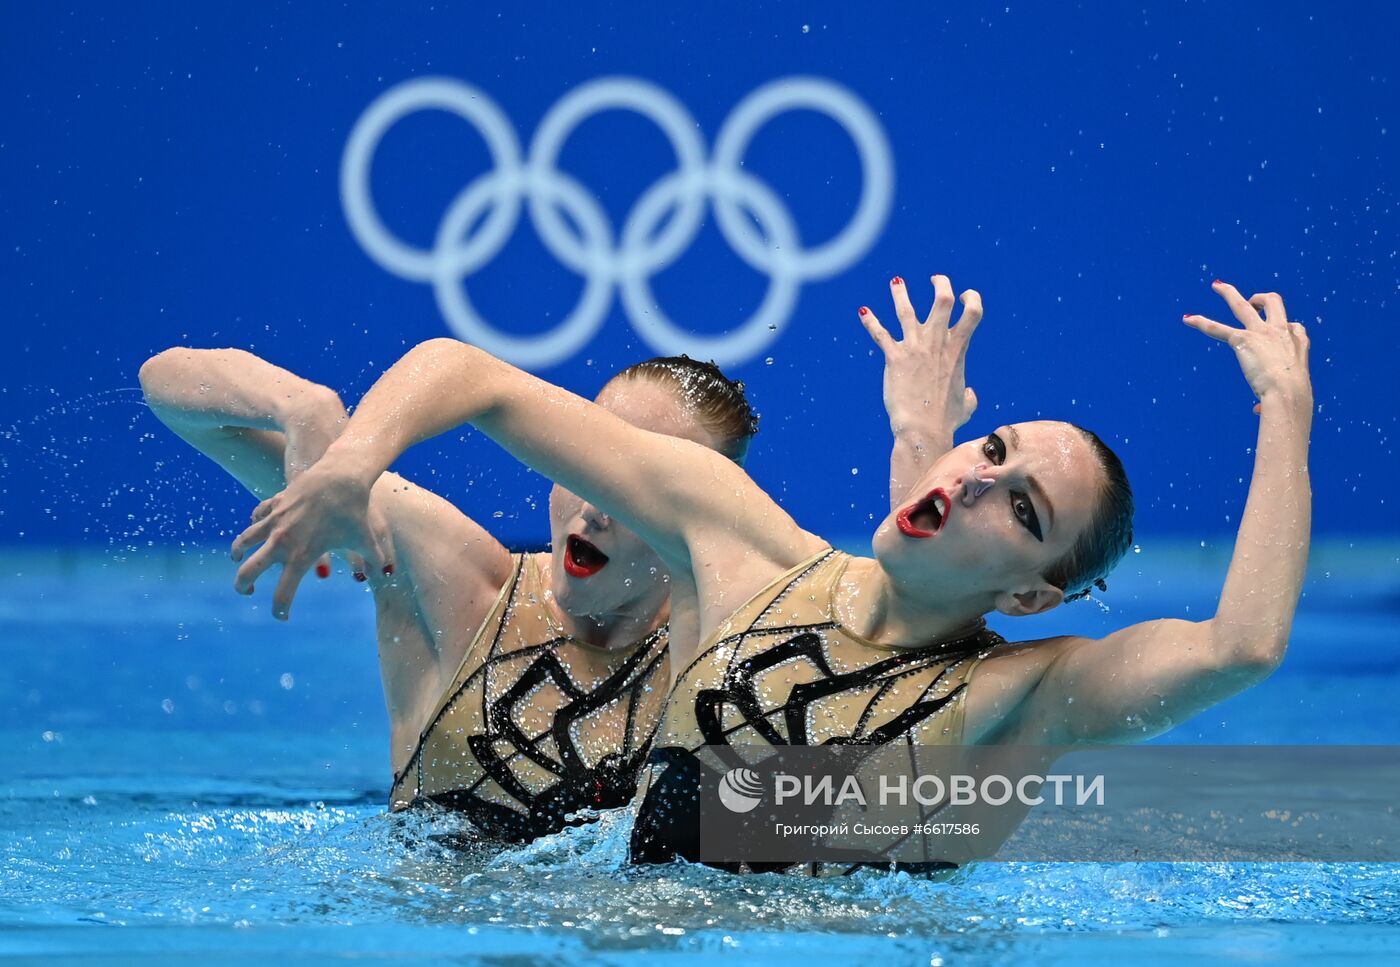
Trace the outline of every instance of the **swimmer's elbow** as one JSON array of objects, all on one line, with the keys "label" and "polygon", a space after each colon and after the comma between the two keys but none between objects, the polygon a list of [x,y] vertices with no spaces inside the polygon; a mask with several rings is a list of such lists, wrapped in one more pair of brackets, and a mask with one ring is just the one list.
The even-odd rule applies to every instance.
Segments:
[{"label": "swimmer's elbow", "polygon": [[435,337],[417,344],[411,352],[412,355],[423,357],[432,362],[449,361],[458,365],[479,365],[489,360],[497,360],[494,356],[480,348],[451,337]]},{"label": "swimmer's elbow", "polygon": [[161,371],[165,368],[163,361],[171,350],[166,350],[147,359],[141,366],[138,372],[138,379],[144,392],[149,395],[153,387],[159,380]]},{"label": "swimmer's elbow", "polygon": [[1268,677],[1281,665],[1286,654],[1290,629],[1265,626],[1250,626],[1242,627],[1216,619],[1207,623],[1210,628],[1214,652],[1229,671],[1257,680]]},{"label": "swimmer's elbow", "polygon": [[1265,638],[1246,651],[1245,664],[1246,668],[1256,674],[1261,679],[1273,673],[1282,663],[1286,654],[1288,642],[1287,635]]},{"label": "swimmer's elbow", "polygon": [[190,351],[175,347],[163,351],[151,357],[143,363],[138,372],[138,379],[147,402],[158,402],[162,390],[168,388],[180,362],[180,354]]},{"label": "swimmer's elbow", "polygon": [[449,337],[434,337],[421,342],[414,347],[414,352],[435,354],[444,353],[468,353],[477,348],[459,340]]},{"label": "swimmer's elbow", "polygon": [[524,376],[523,372],[481,348],[451,337],[436,337],[417,344],[404,358],[409,367],[409,372],[447,379],[453,386],[469,385],[476,396],[489,400],[493,406],[497,401],[504,384],[509,384],[511,376]]}]

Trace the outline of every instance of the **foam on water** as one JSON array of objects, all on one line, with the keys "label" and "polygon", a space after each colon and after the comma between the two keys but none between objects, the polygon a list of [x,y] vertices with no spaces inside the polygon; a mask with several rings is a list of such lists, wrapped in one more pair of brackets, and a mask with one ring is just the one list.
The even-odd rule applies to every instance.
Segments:
[{"label": "foam on water", "polygon": [[[1156,953],[1186,952],[1172,937],[1217,932],[1216,941],[1256,928],[1270,935],[1307,933],[1306,927],[1350,925],[1386,935],[1400,927],[1400,878],[1385,864],[981,864],[940,883],[882,871],[827,881],[771,874],[740,877],[687,864],[639,869],[626,863],[630,811],[605,812],[597,821],[518,847],[484,845],[460,817],[436,809],[394,815],[360,797],[289,805],[267,783],[248,789],[245,803],[229,788],[215,806],[191,803],[187,787],[84,793],[84,777],[71,776],[15,791],[0,807],[8,876],[0,893],[0,948],[43,941],[39,949],[77,951],[88,941],[73,931],[99,924],[137,928],[171,925],[233,933],[219,943],[238,944],[267,927],[356,927],[355,950],[395,937],[413,947],[445,929],[473,949],[526,952],[746,949],[790,954],[811,949],[815,936],[854,952],[879,948],[993,955],[1029,944],[1063,947],[1067,936],[1102,945],[1104,938],[1152,938]],[[138,931],[129,937],[147,951],[155,941]]]}]

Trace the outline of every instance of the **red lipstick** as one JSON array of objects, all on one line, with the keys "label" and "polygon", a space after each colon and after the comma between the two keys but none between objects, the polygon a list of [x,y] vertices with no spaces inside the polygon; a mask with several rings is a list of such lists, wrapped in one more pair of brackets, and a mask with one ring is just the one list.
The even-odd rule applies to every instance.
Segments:
[{"label": "red lipstick", "polygon": [[917,539],[926,539],[936,536],[946,524],[951,513],[952,503],[945,490],[939,488],[932,491],[919,501],[900,510],[896,517],[897,528],[906,536]]},{"label": "red lipstick", "polygon": [[607,556],[591,543],[576,535],[570,534],[567,539],[564,555],[564,568],[569,575],[576,578],[588,578],[602,570],[607,564],[609,560]]}]

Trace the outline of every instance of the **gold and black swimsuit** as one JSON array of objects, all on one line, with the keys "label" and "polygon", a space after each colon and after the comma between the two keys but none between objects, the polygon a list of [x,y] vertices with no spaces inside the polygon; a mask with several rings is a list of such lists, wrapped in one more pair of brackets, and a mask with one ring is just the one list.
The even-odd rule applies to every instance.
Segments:
[{"label": "gold and black swimsuit", "polygon": [[962,745],[967,682],[983,658],[1005,640],[980,622],[965,635],[916,648],[893,649],[870,641],[845,628],[835,616],[832,597],[851,557],[828,549],[781,575],[719,627],[696,659],[677,676],[653,750],[643,798],[630,843],[633,862],[667,862],[680,857],[698,861],[698,794],[701,768],[695,754],[702,746],[880,744],[899,741],[917,745]]},{"label": "gold and black swimsuit", "polygon": [[630,802],[661,716],[668,680],[666,625],[625,651],[609,652],[573,638],[556,625],[546,601],[547,592],[532,556],[517,554],[510,577],[468,649],[458,673],[435,708],[406,767],[394,778],[390,806],[398,810],[424,798],[465,813],[482,834],[519,843],[569,826],[569,816],[585,808],[613,808]]}]

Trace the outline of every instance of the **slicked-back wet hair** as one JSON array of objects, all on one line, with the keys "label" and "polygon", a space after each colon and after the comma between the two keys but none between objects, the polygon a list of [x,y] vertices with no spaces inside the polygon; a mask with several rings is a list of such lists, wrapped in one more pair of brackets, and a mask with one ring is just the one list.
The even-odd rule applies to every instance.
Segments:
[{"label": "slicked-back wet hair", "polygon": [[719,452],[738,463],[743,464],[751,439],[758,429],[758,418],[747,399],[743,381],[729,379],[715,363],[697,361],[683,355],[652,358],[625,368],[610,380],[608,385],[620,381],[647,379],[671,387],[680,400],[692,409],[699,422],[719,440]]},{"label": "slicked-back wet hair", "polygon": [[1070,423],[1086,439],[1102,470],[1098,503],[1091,520],[1069,551],[1042,574],[1047,582],[1066,592],[1065,601],[1085,597],[1095,585],[1106,591],[1103,580],[1129,550],[1133,539],[1134,498],[1121,460],[1094,432]]}]

